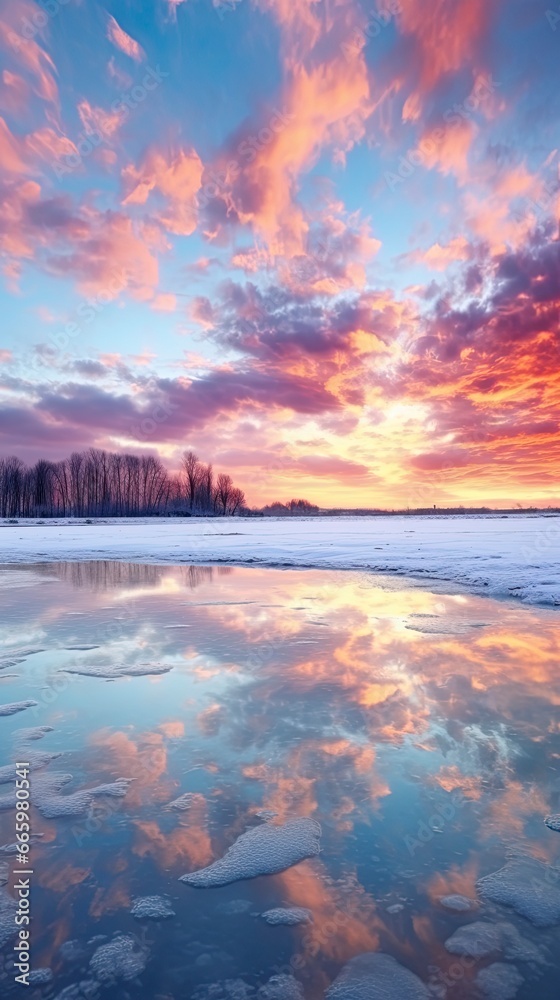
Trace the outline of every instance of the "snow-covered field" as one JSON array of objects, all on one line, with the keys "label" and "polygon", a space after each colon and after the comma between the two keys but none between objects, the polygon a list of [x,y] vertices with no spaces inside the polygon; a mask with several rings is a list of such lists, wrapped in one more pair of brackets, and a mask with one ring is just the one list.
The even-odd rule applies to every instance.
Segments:
[{"label": "snow-covered field", "polygon": [[312,518],[232,518],[100,519],[86,524],[84,520],[23,521],[16,524],[0,523],[0,562],[13,564],[51,561],[114,560],[148,563],[220,563],[369,570],[451,581],[486,595],[518,597],[526,602],[560,606],[560,515],[465,516],[320,517]]}]

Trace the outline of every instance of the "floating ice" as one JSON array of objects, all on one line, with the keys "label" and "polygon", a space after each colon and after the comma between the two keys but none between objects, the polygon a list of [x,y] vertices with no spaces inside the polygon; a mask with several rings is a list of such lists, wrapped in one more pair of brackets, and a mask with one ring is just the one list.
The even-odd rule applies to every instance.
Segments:
[{"label": "floating ice", "polygon": [[187,792],[177,798],[169,803],[168,804],[167,808],[171,808],[182,811],[189,809],[196,799],[198,797],[193,793]]},{"label": "floating ice", "polygon": [[92,979],[88,979],[64,988],[61,992],[57,994],[54,1000],[98,1000],[99,996],[99,983]]},{"label": "floating ice", "polygon": [[538,927],[550,926],[560,921],[560,870],[530,857],[520,857],[509,860],[503,868],[480,879],[477,883],[477,888],[481,896],[495,903],[512,907],[516,912],[525,917]]},{"label": "floating ice", "polygon": [[100,946],[93,955],[89,964],[90,970],[101,983],[110,983],[116,979],[131,980],[135,978],[143,972],[147,964],[148,952],[134,938],[128,935],[118,935],[111,941]]},{"label": "floating ice", "polygon": [[7,861],[0,861],[0,886],[4,885],[8,882],[10,869]]},{"label": "floating ice", "polygon": [[546,826],[552,830],[560,833],[560,814],[553,814],[546,817],[544,821]]},{"label": "floating ice", "polygon": [[14,734],[13,733],[14,739],[17,743],[25,743],[39,740],[49,733],[54,731],[53,727],[49,726],[40,726],[36,727],[29,727],[16,730]]},{"label": "floating ice", "polygon": [[[17,754],[18,759],[24,759],[30,770],[34,770],[45,766],[62,756],[61,752],[50,752],[30,751],[26,745],[18,744],[18,749],[22,752]],[[0,785],[16,781],[16,765],[13,763],[0,767]]]},{"label": "floating ice", "polygon": [[137,919],[148,919],[159,920],[173,917],[176,915],[170,904],[169,900],[165,897],[155,895],[153,896],[139,897],[133,900],[133,905],[130,912]]},{"label": "floating ice", "polygon": [[12,715],[38,705],[37,701],[32,700],[23,701],[5,704],[0,704],[0,717]]},{"label": "floating ice", "polygon": [[247,1000],[254,997],[255,992],[254,988],[240,979],[201,985],[191,995],[191,1000]]},{"label": "floating ice", "polygon": [[0,811],[6,811],[15,808],[16,803],[16,799],[15,790],[14,791],[0,796]]},{"label": "floating ice", "polygon": [[74,792],[67,795],[59,794],[62,788],[72,780],[72,775],[59,772],[41,774],[35,778],[32,784],[32,800],[43,816],[50,819],[65,816],[73,816],[85,814],[90,807],[94,798],[100,796],[125,797],[131,779],[121,778],[113,782]]},{"label": "floating ice", "polygon": [[95,677],[107,679],[116,679],[129,676],[132,677],[164,674],[168,672],[172,669],[172,665],[158,664],[125,664],[85,665],[65,667],[58,672],[75,674],[90,677]]},{"label": "floating ice", "polygon": [[381,953],[364,953],[350,960],[345,966],[325,994],[326,1000],[429,1000],[430,995],[427,988],[417,976],[401,965],[391,956]]},{"label": "floating ice", "polygon": [[258,1000],[304,1000],[304,993],[301,985],[293,976],[285,974],[279,974],[271,977],[266,984],[261,987],[258,991]]},{"label": "floating ice", "polygon": [[292,926],[304,923],[308,923],[312,921],[312,914],[310,910],[300,907],[294,907],[292,908],[275,908],[262,913],[261,916],[269,925],[281,925]]},{"label": "floating ice", "polygon": [[521,936],[515,926],[506,922],[498,922],[494,924],[483,921],[476,921],[458,929],[445,943],[445,947],[451,954],[481,958],[494,953],[501,953],[508,959],[521,961],[542,963],[543,959],[541,952],[537,946],[526,940]]},{"label": "floating ice", "polygon": [[286,870],[304,859],[317,855],[320,850],[321,827],[316,821],[308,818],[300,818],[291,820],[282,825],[265,824],[251,829],[244,833],[228,849],[224,857],[216,861],[206,868],[181,876],[180,880],[191,886],[205,887],[222,886],[238,880],[273,874]]},{"label": "floating ice", "polygon": [[476,985],[484,996],[491,1000],[513,1000],[524,982],[523,978],[515,966],[499,963],[495,963],[485,968],[480,970],[475,980]]},{"label": "floating ice", "polygon": [[475,622],[450,615],[442,616],[424,613],[411,613],[405,625],[407,629],[427,634],[440,634],[440,635],[468,633],[474,629],[487,627],[488,623]]},{"label": "floating ice", "polygon": [[31,971],[29,974],[29,985],[35,986],[49,984],[53,979],[53,971],[49,968],[42,968]]},{"label": "floating ice", "polygon": [[446,908],[459,912],[466,911],[476,908],[478,906],[478,902],[469,898],[458,894],[451,894],[440,899],[440,903]]}]

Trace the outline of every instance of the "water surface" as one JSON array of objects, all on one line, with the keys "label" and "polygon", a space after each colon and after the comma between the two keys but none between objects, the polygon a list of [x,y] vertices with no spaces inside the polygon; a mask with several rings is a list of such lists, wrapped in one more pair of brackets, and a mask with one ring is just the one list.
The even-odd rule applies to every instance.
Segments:
[{"label": "water surface", "polygon": [[[351,572],[145,566],[118,562],[5,567],[0,574],[0,703],[35,699],[37,706],[0,720],[1,765],[11,760],[13,735],[24,726],[54,727],[33,749],[63,754],[45,768],[73,775],[63,794],[123,778],[133,778],[125,798],[96,798],[85,815],[47,819],[33,808],[33,908],[32,965],[52,968],[55,981],[36,995],[53,996],[85,978],[96,935],[133,934],[147,955],[146,968],[136,980],[107,987],[99,996],[150,998],[250,997],[276,973],[293,974],[308,1000],[320,998],[347,961],[361,952],[384,951],[413,971],[439,996],[479,997],[473,981],[480,970],[498,960],[516,966],[525,981],[516,995],[522,1000],[557,997],[560,927],[538,928],[508,908],[486,902],[470,912],[452,912],[440,903],[450,893],[477,899],[476,879],[500,868],[513,850],[556,865],[560,860],[560,836],[543,825],[545,815],[560,811],[559,652],[560,614],[400,580]],[[250,827],[299,817],[315,818],[323,829],[321,854],[280,873],[213,889],[195,889],[177,881],[181,875],[207,865]],[[507,921],[540,950],[537,961],[509,960],[498,954],[463,963],[443,945],[458,928],[476,920]],[[169,673],[109,680],[66,673],[65,668],[141,664],[169,665]],[[136,896],[167,895],[176,916],[161,923],[137,921],[129,911]],[[259,913],[282,905],[311,909],[314,923],[292,927],[266,925]],[[14,842],[14,813],[0,811],[0,845]],[[187,810],[170,809],[170,801],[192,792]],[[70,940],[86,947],[77,958],[63,945]]]}]

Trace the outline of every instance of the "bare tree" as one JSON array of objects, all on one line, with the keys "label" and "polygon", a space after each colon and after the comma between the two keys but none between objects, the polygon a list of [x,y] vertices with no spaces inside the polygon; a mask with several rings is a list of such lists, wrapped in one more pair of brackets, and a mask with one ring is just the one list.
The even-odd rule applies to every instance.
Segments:
[{"label": "bare tree", "polygon": [[221,472],[218,476],[214,494],[215,508],[224,515],[227,513],[228,506],[230,502],[233,488],[233,483],[230,475]]},{"label": "bare tree", "polygon": [[197,503],[199,489],[201,484],[203,473],[203,468],[196,454],[191,449],[183,454],[182,465],[186,481],[186,493],[191,512]]},{"label": "bare tree", "polygon": [[191,511],[204,514],[239,512],[245,502],[244,492],[233,485],[231,477],[224,473],[219,474],[215,486],[212,466],[203,464],[192,451],[184,453],[181,475],[170,475],[158,457],[106,452],[95,448],[82,453],[74,452],[69,459],[55,463],[40,458],[32,468],[27,467],[16,457],[0,459],[0,516],[5,518],[35,516],[126,516],[162,514],[184,510],[185,490]]}]

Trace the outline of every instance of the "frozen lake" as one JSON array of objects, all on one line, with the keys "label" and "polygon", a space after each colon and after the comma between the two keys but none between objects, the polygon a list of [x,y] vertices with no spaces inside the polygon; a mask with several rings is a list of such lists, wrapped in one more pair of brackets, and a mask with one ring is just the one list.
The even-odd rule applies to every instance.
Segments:
[{"label": "frozen lake", "polygon": [[[481,596],[462,583],[433,583],[357,570],[144,564],[109,561],[50,562],[49,532],[75,532],[75,527],[43,527],[45,562],[5,566],[0,572],[0,844],[9,847],[15,838],[11,761],[31,761],[32,967],[52,970],[52,982],[26,991],[28,996],[154,1000],[382,1000],[431,997],[557,1000],[560,968],[560,835],[543,821],[560,810],[559,650],[560,615],[556,609]],[[5,962],[1,994],[11,996],[12,917],[6,897],[13,884],[13,853],[0,851],[0,871],[7,879],[0,916]],[[220,531],[247,529],[237,522],[220,522]]]},{"label": "frozen lake", "polygon": [[360,569],[456,582],[473,592],[498,597],[515,597],[527,603],[560,606],[560,516],[553,513],[540,515],[368,516],[273,518],[129,518],[3,522],[0,526],[0,562],[25,564],[51,560],[97,560],[116,559],[144,563],[217,563],[312,568]]}]

